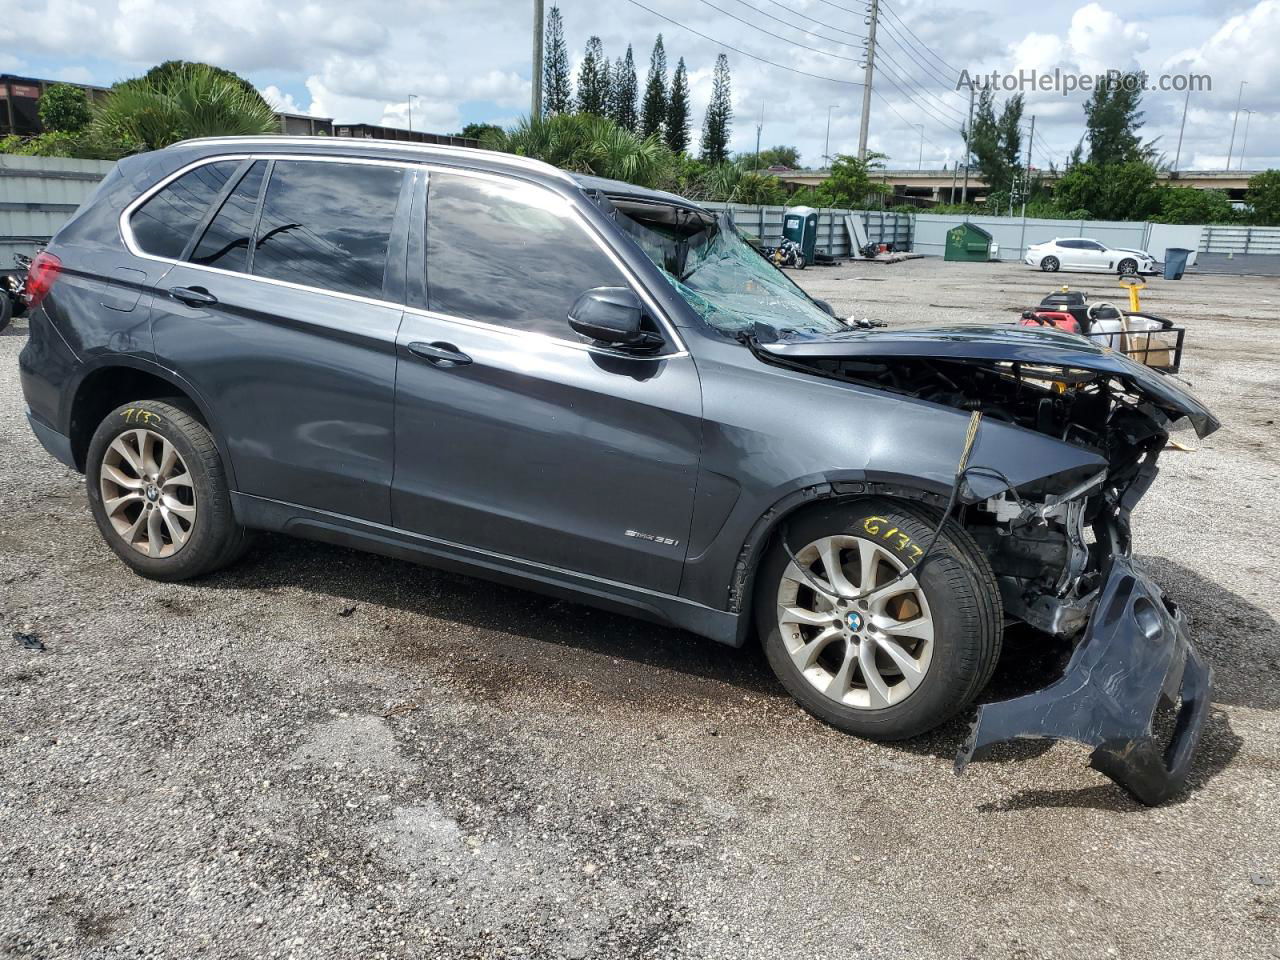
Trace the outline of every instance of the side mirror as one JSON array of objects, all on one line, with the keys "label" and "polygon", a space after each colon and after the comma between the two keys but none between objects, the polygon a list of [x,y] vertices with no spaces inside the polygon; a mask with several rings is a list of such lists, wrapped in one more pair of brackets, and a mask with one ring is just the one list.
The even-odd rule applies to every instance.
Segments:
[{"label": "side mirror", "polygon": [[634,292],[625,287],[599,287],[587,291],[578,298],[568,314],[569,324],[574,331],[592,340],[613,345],[635,347],[652,347],[661,342],[661,338],[642,329],[644,313],[641,302]]}]

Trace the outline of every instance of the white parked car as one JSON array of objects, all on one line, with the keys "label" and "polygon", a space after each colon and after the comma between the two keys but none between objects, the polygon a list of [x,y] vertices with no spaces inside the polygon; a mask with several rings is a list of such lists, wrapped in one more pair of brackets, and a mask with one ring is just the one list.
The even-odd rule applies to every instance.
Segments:
[{"label": "white parked car", "polygon": [[1110,247],[1096,240],[1085,238],[1057,238],[1053,240],[1029,246],[1023,262],[1047,272],[1066,270],[1128,274],[1153,273],[1156,269],[1156,258],[1147,251]]}]

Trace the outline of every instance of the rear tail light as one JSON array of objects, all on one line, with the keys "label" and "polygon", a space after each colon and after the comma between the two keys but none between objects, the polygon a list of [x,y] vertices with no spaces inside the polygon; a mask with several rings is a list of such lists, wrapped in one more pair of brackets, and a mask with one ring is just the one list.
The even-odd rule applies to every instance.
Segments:
[{"label": "rear tail light", "polygon": [[32,261],[28,269],[24,292],[24,299],[29,308],[35,308],[45,299],[61,272],[62,266],[59,257],[47,252],[40,252]]}]

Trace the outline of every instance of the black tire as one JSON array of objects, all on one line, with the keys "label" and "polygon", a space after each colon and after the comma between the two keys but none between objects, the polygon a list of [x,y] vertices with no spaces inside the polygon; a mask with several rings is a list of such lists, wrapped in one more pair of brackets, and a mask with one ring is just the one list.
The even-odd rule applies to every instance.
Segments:
[{"label": "black tire", "polygon": [[[236,560],[249,544],[248,532],[234,520],[226,474],[211,432],[177,401],[141,400],[119,406],[102,421],[92,437],[86,460],[86,482],[90,509],[104,539],[118,557],[139,574],[159,581],[178,581],[194,578],[217,570]],[[185,542],[169,556],[149,557],[133,547],[116,530],[104,507],[101,478],[104,459],[113,441],[142,427],[172,444],[187,468],[196,512]]]},{"label": "black tire", "polygon": [[1138,271],[1138,266],[1136,260],[1127,257],[1118,264],[1118,274],[1124,276],[1129,276],[1136,275]]},{"label": "black tire", "polygon": [[13,302],[8,293],[4,290],[2,285],[0,285],[0,332],[6,329],[13,317],[14,313],[14,307]]},{"label": "black tire", "polygon": [[[757,628],[767,657],[780,682],[809,713],[846,732],[875,740],[898,740],[916,736],[942,724],[970,704],[990,678],[1000,654],[1003,617],[998,588],[990,567],[972,539],[953,521],[948,521],[918,579],[934,625],[932,660],[918,687],[901,701],[879,709],[849,706],[825,695],[805,677],[788,652],[777,613],[778,590],[790,558],[778,543],[764,560],[755,583],[753,599]],[[794,553],[822,538],[837,535],[868,537],[871,529],[894,532],[893,540],[876,535],[875,542],[909,568],[919,556],[912,548],[929,542],[939,511],[881,498],[814,509],[788,524],[789,545]]]},{"label": "black tire", "polygon": [[1048,256],[1041,260],[1040,268],[1045,272],[1057,272],[1060,268],[1060,262],[1056,257]]},{"label": "black tire", "polygon": [[804,270],[807,264],[806,259],[803,254],[796,254],[796,261],[795,265],[797,270]]}]

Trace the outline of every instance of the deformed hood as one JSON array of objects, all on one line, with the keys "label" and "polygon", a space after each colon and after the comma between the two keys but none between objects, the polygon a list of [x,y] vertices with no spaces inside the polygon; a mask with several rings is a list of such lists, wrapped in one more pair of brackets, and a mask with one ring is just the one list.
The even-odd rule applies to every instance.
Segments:
[{"label": "deformed hood", "polygon": [[908,357],[991,363],[1018,363],[1072,368],[1112,376],[1125,384],[1127,388],[1175,420],[1185,415],[1201,438],[1215,431],[1221,424],[1208,407],[1177,380],[1136,362],[1109,347],[1083,337],[1051,329],[1005,325],[956,325],[898,330],[858,330],[820,337],[788,339],[771,343],[760,343],[758,348],[784,360],[831,358],[883,360],[895,357]]}]

